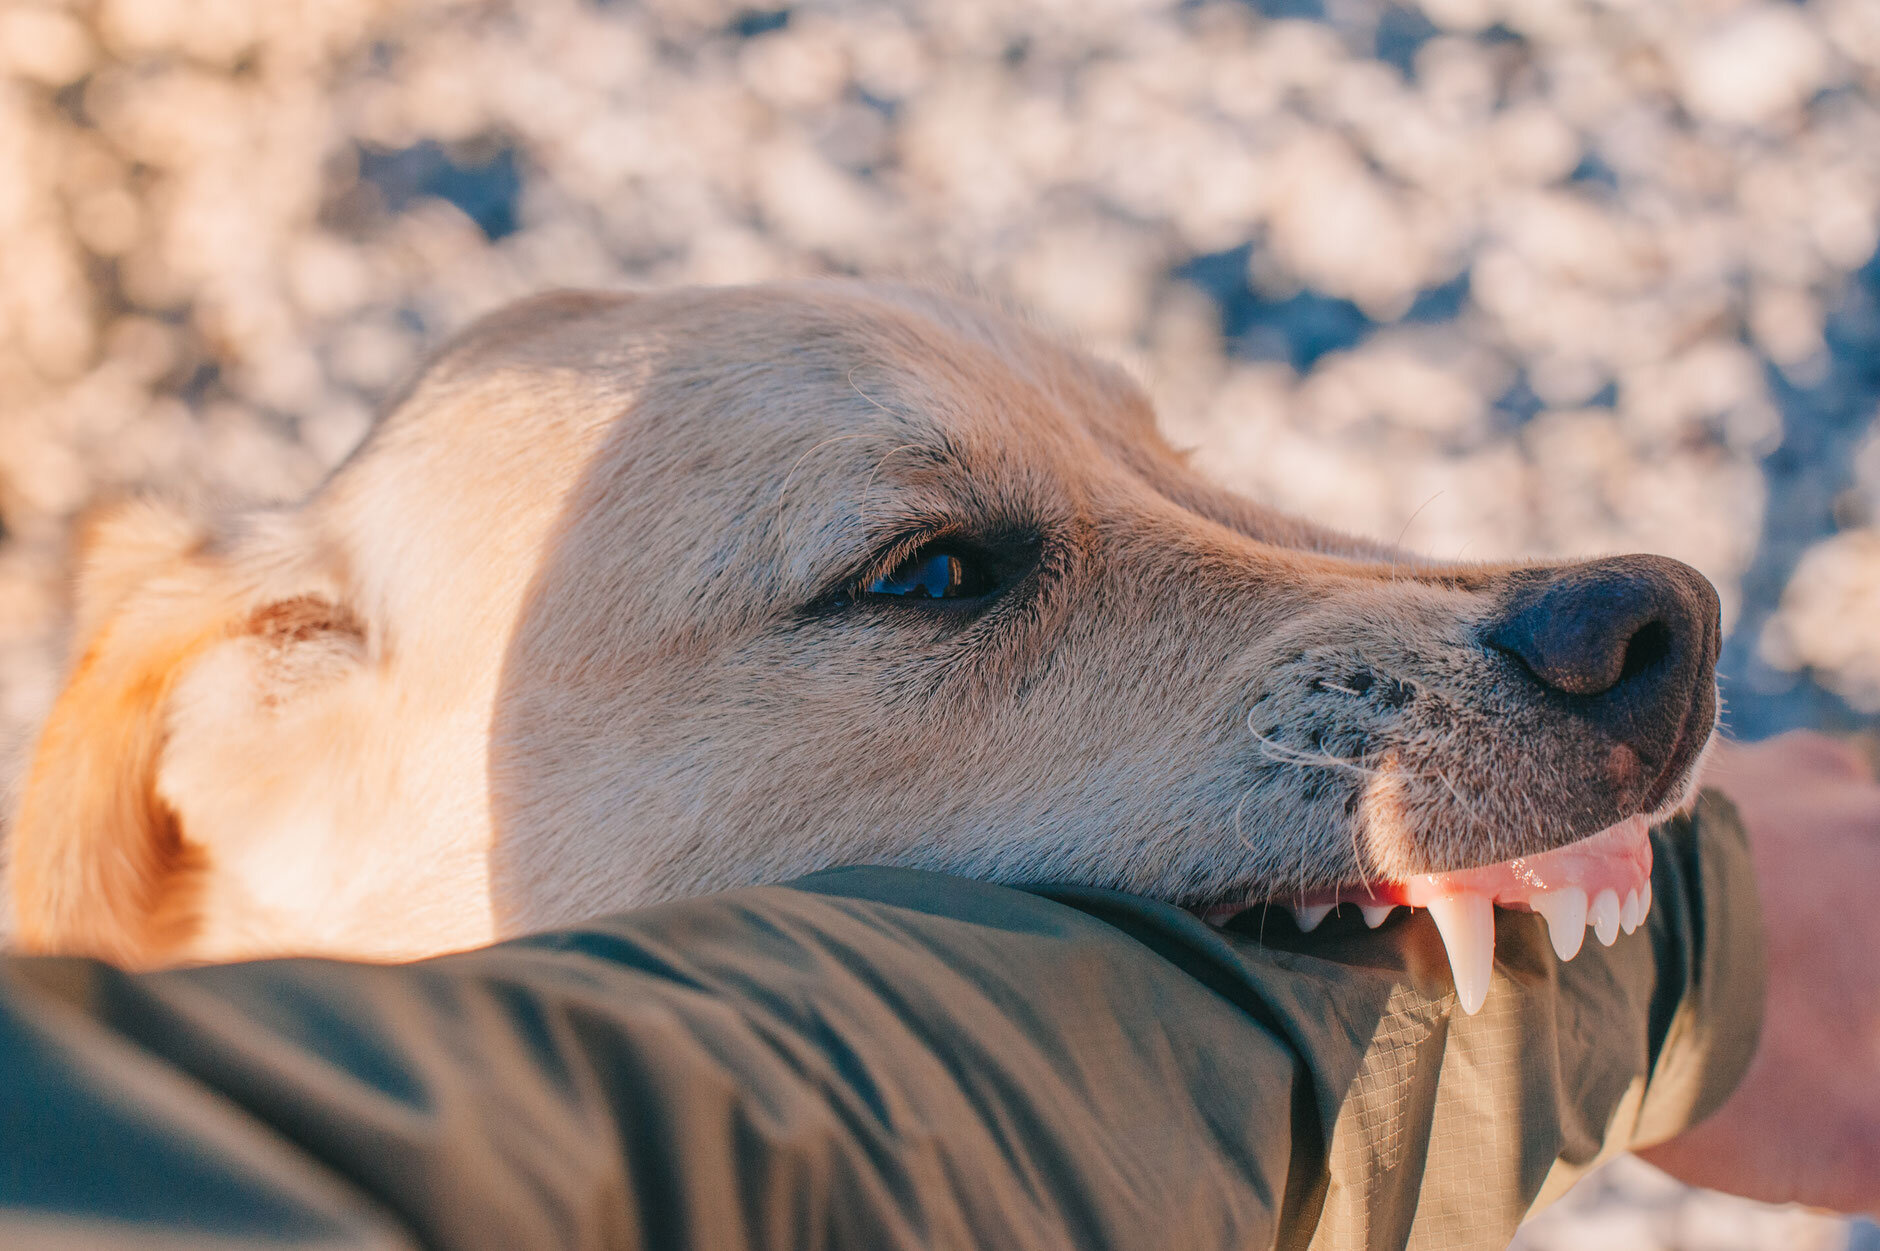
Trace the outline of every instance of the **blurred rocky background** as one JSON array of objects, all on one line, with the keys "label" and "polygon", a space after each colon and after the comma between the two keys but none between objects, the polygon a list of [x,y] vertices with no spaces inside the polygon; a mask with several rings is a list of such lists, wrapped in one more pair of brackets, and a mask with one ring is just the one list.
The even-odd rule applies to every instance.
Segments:
[{"label": "blurred rocky background", "polygon": [[[1880,4],[1872,0],[1189,0],[946,0],[745,8],[715,0],[0,0],[0,809],[61,670],[71,522],[92,499],[145,484],[239,500],[294,496],[313,486],[367,428],[376,405],[441,337],[501,301],[549,286],[739,282],[829,271],[971,276],[1134,367],[1157,397],[1169,434],[1222,479],[1313,517],[1452,559],[1654,550],[1692,561],[1722,588],[1730,633],[1724,675],[1729,730],[1753,738],[1793,725],[1871,729],[1880,695]],[[1876,1248],[1876,1228],[1692,1193],[1625,1161],[1526,1228],[1528,1248]]]}]

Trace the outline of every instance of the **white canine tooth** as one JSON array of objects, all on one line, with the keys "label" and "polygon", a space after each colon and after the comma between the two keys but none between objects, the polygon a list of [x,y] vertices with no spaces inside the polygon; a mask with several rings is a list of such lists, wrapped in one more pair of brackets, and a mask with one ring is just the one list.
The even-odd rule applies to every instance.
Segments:
[{"label": "white canine tooth", "polygon": [[1315,929],[1333,909],[1335,905],[1319,905],[1305,906],[1301,905],[1290,909],[1294,915],[1298,929],[1304,934]]},{"label": "white canine tooth", "polygon": [[1641,887],[1640,895],[1641,903],[1640,912],[1641,924],[1645,917],[1649,915],[1653,898],[1651,885],[1649,877]]},{"label": "white canine tooth", "polygon": [[1367,927],[1375,929],[1385,922],[1394,910],[1395,905],[1389,904],[1360,905],[1360,911]]},{"label": "white canine tooth", "polygon": [[1584,938],[1588,909],[1588,898],[1584,888],[1566,887],[1561,889],[1537,894],[1529,899],[1530,906],[1545,919],[1553,947],[1561,961],[1570,961],[1580,951]]},{"label": "white canine tooth", "polygon": [[1634,890],[1628,893],[1621,910],[1621,926],[1626,935],[1635,932],[1643,918],[1644,910],[1638,891]]},{"label": "white canine tooth", "polygon": [[1480,1009],[1485,999],[1493,967],[1495,936],[1493,905],[1488,896],[1473,891],[1432,899],[1427,906],[1445,944],[1459,1001],[1465,1012],[1473,1015]]},{"label": "white canine tooth", "polygon": [[1615,941],[1619,931],[1621,907],[1615,890],[1608,888],[1599,892],[1593,899],[1589,908],[1589,920],[1601,944],[1610,947]]}]

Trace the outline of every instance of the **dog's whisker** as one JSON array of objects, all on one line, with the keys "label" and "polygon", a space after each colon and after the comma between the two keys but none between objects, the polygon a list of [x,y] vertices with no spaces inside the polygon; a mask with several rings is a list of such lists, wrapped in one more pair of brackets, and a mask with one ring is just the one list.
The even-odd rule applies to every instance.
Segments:
[{"label": "dog's whisker", "polygon": [[1532,821],[1537,842],[1544,837],[1544,826],[1534,805],[1532,797],[1523,790],[1521,794],[1524,803],[1527,807]]},{"label": "dog's whisker", "polygon": [[891,449],[878,460],[870,473],[865,485],[857,511],[865,515],[875,479],[886,462],[899,452],[917,449],[921,445],[914,443],[907,443]]},{"label": "dog's whisker", "polygon": [[1410,516],[1405,522],[1398,537],[1392,545],[1394,549],[1401,545],[1411,526],[1420,514],[1432,503],[1447,492],[1447,487],[1439,490],[1423,502]]},{"label": "dog's whisker", "polygon": [[853,366],[847,373],[846,380],[851,389],[862,399],[883,413],[900,421],[906,420],[907,414],[897,413],[865,392],[855,380],[855,374],[861,366]]},{"label": "dog's whisker", "polygon": [[1356,821],[1347,821],[1346,825],[1348,837],[1351,845],[1355,867],[1369,897],[1375,902],[1376,896],[1371,884],[1372,872],[1367,869],[1359,837]]},{"label": "dog's whisker", "polygon": [[778,491],[775,520],[780,526],[787,493],[795,474],[804,461],[811,455],[822,448],[838,442],[867,438],[877,438],[882,437],[874,432],[864,432],[835,436],[824,439],[811,446],[794,461],[785,476]]},{"label": "dog's whisker", "polygon": [[1250,711],[1247,724],[1248,731],[1261,746],[1262,752],[1277,762],[1307,767],[1342,768],[1368,778],[1380,776],[1380,771],[1353,760],[1322,752],[1310,752],[1287,746],[1252,727]]},{"label": "dog's whisker", "polygon": [[1246,801],[1253,792],[1254,787],[1249,787],[1244,790],[1233,811],[1232,820],[1232,827],[1237,840],[1250,850],[1257,852],[1260,850],[1244,832],[1241,822],[1243,809]]},{"label": "dog's whisker", "polygon": [[1484,829],[1492,829],[1472,804],[1466,800],[1444,771],[1436,770],[1433,775],[1436,781],[1440,782],[1473,824]]}]

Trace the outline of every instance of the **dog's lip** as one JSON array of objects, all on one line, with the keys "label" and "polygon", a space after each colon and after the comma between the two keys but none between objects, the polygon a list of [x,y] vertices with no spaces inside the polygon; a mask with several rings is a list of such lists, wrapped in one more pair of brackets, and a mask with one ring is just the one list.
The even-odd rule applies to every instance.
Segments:
[{"label": "dog's lip", "polygon": [[1465,892],[1484,893],[1499,907],[1532,911],[1532,898],[1542,893],[1578,886],[1593,892],[1610,887],[1623,896],[1629,890],[1637,890],[1649,879],[1652,862],[1647,820],[1642,814],[1629,817],[1585,838],[1553,850],[1469,869],[1417,875],[1399,879],[1376,879],[1275,897],[1253,897],[1234,903],[1200,905],[1191,910],[1214,924],[1252,908],[1277,904],[1302,909],[1343,905],[1426,907],[1433,899]]},{"label": "dog's lip", "polygon": [[[1653,781],[1649,794],[1648,806],[1656,808],[1663,805],[1678,787],[1680,779],[1688,781],[1692,764],[1702,753],[1715,727],[1715,689],[1713,684],[1710,691],[1694,693],[1680,723],[1677,736],[1658,775]],[[1707,703],[1710,709],[1711,725],[1700,735],[1695,724],[1700,711]]]},{"label": "dog's lip", "polygon": [[1589,922],[1602,943],[1611,946],[1622,927],[1627,934],[1639,927],[1650,907],[1652,854],[1647,816],[1631,816],[1589,837],[1557,849],[1470,869],[1377,880],[1301,893],[1288,899],[1267,898],[1192,908],[1204,920],[1217,926],[1252,908],[1280,904],[1290,908],[1300,931],[1311,931],[1331,912],[1346,904],[1356,905],[1368,926],[1381,926],[1397,906],[1428,908],[1443,938],[1461,1005],[1470,1014],[1482,1007],[1492,972],[1495,937],[1494,908],[1535,912],[1545,918],[1553,945],[1562,960],[1570,960],[1579,951]]}]

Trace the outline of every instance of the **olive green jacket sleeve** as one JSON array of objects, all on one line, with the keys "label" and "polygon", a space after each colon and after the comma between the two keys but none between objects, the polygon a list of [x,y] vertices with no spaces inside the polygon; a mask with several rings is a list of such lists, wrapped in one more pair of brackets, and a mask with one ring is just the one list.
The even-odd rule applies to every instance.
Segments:
[{"label": "olive green jacket sleeve", "polygon": [[1753,1051],[1761,1002],[1756,900],[1740,829],[1720,801],[1658,832],[1650,929],[1559,965],[1533,916],[1501,914],[1496,979],[1481,1015],[1457,1011],[1439,941],[1426,915],[1401,913],[1375,933],[1339,916],[1305,937],[1278,913],[1225,936],[1171,906],[1080,888],[1025,892],[912,871],[857,869],[641,911],[472,953],[395,967],[296,959],[132,976],[86,960],[10,959],[0,974],[0,1246],[812,1248],[1501,1247],[1530,1205],[1608,1152],[1673,1133],[1723,1100]]}]

